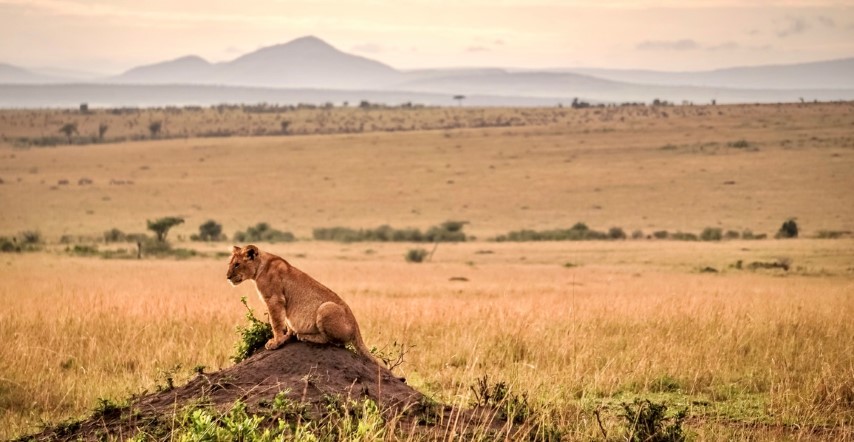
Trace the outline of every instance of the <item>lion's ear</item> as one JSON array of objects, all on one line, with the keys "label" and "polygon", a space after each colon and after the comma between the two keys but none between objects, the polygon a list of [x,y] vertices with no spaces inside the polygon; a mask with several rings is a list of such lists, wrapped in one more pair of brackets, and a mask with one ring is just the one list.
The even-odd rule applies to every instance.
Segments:
[{"label": "lion's ear", "polygon": [[249,245],[245,248],[246,254],[246,255],[250,260],[254,260],[255,258],[259,253],[259,249],[254,245]]},{"label": "lion's ear", "polygon": [[238,246],[233,246],[233,253],[236,254],[240,253],[242,249]]}]

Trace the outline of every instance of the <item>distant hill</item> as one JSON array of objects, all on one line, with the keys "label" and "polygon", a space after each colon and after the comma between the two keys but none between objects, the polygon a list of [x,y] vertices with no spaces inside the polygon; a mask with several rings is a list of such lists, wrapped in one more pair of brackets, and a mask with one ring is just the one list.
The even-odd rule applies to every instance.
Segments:
[{"label": "distant hill", "polygon": [[[698,103],[785,102],[804,100],[854,100],[854,58],[799,64],[735,68],[693,72],[665,72],[646,70],[578,69],[532,70],[489,68],[425,69],[401,71],[377,61],[343,52],[314,36],[307,36],[282,44],[266,47],[223,63],[211,63],[195,55],[133,68],[117,76],[87,81],[79,76],[73,79],[49,76],[13,66],[0,64],[0,84],[26,84],[75,83],[51,91],[57,95],[54,101],[36,89],[6,89],[11,95],[0,99],[7,106],[28,106],[34,103],[44,106],[75,105],[68,100],[117,105],[190,104],[264,101],[285,104],[368,100],[392,104],[408,101],[423,104],[451,103],[454,95],[467,95],[466,104],[513,105],[539,105],[568,104],[575,98],[590,102],[650,102],[656,99],[679,103],[686,101]],[[145,86],[184,85],[170,90],[171,96],[164,95],[164,89],[140,88],[109,89],[84,86],[97,83]],[[101,96],[107,90],[118,91],[116,96]],[[81,96],[80,91],[91,91],[92,97]],[[210,93],[210,97],[200,97],[201,92]],[[141,91],[155,95],[146,97]]]},{"label": "distant hill", "polygon": [[210,84],[261,87],[345,89],[383,88],[398,81],[402,74],[392,68],[376,61],[342,52],[316,37],[310,36],[297,39],[288,43],[263,48],[229,62],[211,64],[197,56],[189,56],[170,61],[134,68],[112,79],[114,82],[144,84]]},{"label": "distant hill", "polygon": [[164,62],[142,66],[131,69],[111,80],[123,83],[150,84],[169,84],[194,83],[210,75],[213,65],[200,57],[196,56],[187,56]]},{"label": "distant hill", "polygon": [[38,74],[26,69],[25,69],[8,64],[0,63],[0,84],[27,84],[50,83],[61,81],[54,77]]},{"label": "distant hill", "polygon": [[796,64],[759,66],[753,67],[738,67],[706,71],[686,72],[668,72],[648,70],[621,70],[588,68],[572,69],[566,71],[594,76],[605,79],[624,82],[673,86],[682,85],[706,87],[760,89],[854,89],[854,58]]}]

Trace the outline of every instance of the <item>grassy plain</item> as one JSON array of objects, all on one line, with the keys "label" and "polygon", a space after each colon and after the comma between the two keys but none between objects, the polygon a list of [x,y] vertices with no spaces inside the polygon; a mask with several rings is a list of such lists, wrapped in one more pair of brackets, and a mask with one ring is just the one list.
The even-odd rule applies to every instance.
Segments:
[{"label": "grassy plain", "polygon": [[[580,220],[595,228],[698,231],[708,226],[773,234],[785,218],[796,216],[805,237],[822,230],[854,230],[854,105],[819,105],[697,107],[646,109],[547,110],[570,115],[553,123],[510,127],[309,136],[187,139],[48,148],[0,147],[0,236],[38,229],[49,244],[45,252],[0,256],[0,439],[34,430],[39,423],[83,415],[100,398],[120,399],[154,386],[178,365],[177,378],[189,377],[194,366],[227,367],[243,312],[238,299],[245,294],[255,308],[263,310],[250,285],[233,289],[224,282],[225,259],[155,260],[108,260],[67,256],[56,243],[62,234],[93,241],[109,228],[143,232],[145,220],[170,215],[187,217],[170,238],[188,237],[208,217],[224,223],[227,234],[263,220],[306,239],[315,227],[429,226],[451,218],[471,221],[465,230],[478,241],[439,245],[430,263],[410,264],[402,259],[412,244],[300,242],[267,246],[341,294],[353,307],[369,345],[386,348],[396,342],[410,346],[402,372],[413,386],[444,402],[466,405],[472,398],[469,386],[484,375],[508,382],[516,392],[526,393],[541,418],[559,426],[570,440],[602,437],[594,413],[601,408],[605,430],[614,438],[620,435],[619,403],[643,396],[689,412],[686,428],[699,439],[854,439],[854,324],[854,239],[701,242],[643,240],[551,243],[494,243],[485,239],[512,229],[567,227]],[[734,263],[791,259],[791,271],[735,269]],[[205,252],[228,251],[229,243],[191,245]],[[744,139],[748,147],[729,146]],[[77,185],[84,176],[94,184]]]}]

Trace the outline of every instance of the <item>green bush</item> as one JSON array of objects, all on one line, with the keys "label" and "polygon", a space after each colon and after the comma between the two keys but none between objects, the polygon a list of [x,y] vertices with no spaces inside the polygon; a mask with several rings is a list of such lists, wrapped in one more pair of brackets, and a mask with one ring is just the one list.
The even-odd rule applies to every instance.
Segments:
[{"label": "green bush", "polygon": [[408,250],[405,256],[405,260],[408,262],[421,263],[427,256],[429,252],[425,249],[421,248],[413,249]]},{"label": "green bush", "polygon": [[617,227],[613,227],[609,229],[608,234],[608,238],[610,239],[619,240],[626,239],[626,235],[622,228]]},{"label": "green bush", "polygon": [[718,241],[722,240],[723,236],[722,229],[718,228],[706,227],[701,233],[699,238],[703,241]]},{"label": "green bush", "polygon": [[[590,229],[586,224],[579,222],[568,229],[558,229],[538,231],[532,230],[527,230],[512,231],[506,234],[496,237],[495,240],[500,242],[507,241],[519,242],[524,241],[576,241],[591,240],[624,239],[626,234],[619,228],[613,228],[607,233]],[[617,236],[612,237],[612,233]]]},{"label": "green bush", "polygon": [[222,225],[211,219],[207,221],[199,226],[199,234],[191,236],[191,240],[208,242],[213,241],[223,241],[227,238],[222,233]]},{"label": "green bush", "polygon": [[692,233],[687,233],[679,231],[669,235],[670,238],[674,240],[689,241],[696,241],[699,239],[697,235]]},{"label": "green bush", "polygon": [[261,222],[253,226],[248,228],[243,232],[238,231],[234,235],[233,239],[237,242],[268,242],[272,243],[281,242],[292,242],[296,240],[296,238],[290,231],[282,231],[272,228],[267,222]]},{"label": "green bush", "polygon": [[236,364],[251,356],[263,348],[267,341],[273,337],[272,328],[269,323],[260,320],[256,318],[252,310],[248,305],[246,297],[242,297],[241,302],[247,310],[246,317],[249,325],[243,326],[238,326],[237,331],[240,337],[235,346],[235,353],[231,358]]},{"label": "green bush", "polygon": [[124,242],[128,240],[127,235],[122,231],[116,228],[113,228],[104,232],[104,239],[105,243],[118,242]]},{"label": "green bush", "polygon": [[746,140],[745,139],[741,139],[736,141],[728,143],[729,148],[730,147],[742,149],[750,147],[750,143]]},{"label": "green bush", "polygon": [[10,239],[5,237],[0,237],[0,252],[21,252],[20,247],[15,243],[14,239]]},{"label": "green bush", "polygon": [[790,218],[782,224],[775,236],[775,238],[780,239],[798,238],[799,229],[797,224],[794,218]]},{"label": "green bush", "polygon": [[740,238],[740,235],[738,231],[733,230],[729,230],[724,234],[724,238],[728,240],[735,240]]},{"label": "green bush", "polygon": [[667,405],[652,402],[647,399],[636,399],[632,404],[622,403],[623,411],[622,416],[626,425],[626,440],[633,442],[680,442],[686,439],[681,425],[687,415],[687,410],[681,410],[671,417],[666,416]]},{"label": "green bush", "polygon": [[344,227],[317,228],[313,230],[313,239],[318,240],[348,242],[372,241],[377,242],[459,242],[466,241],[466,236],[462,229],[467,222],[463,221],[446,221],[439,225],[430,227],[426,232],[413,228],[396,229],[388,225],[384,225],[371,229],[355,229]]}]

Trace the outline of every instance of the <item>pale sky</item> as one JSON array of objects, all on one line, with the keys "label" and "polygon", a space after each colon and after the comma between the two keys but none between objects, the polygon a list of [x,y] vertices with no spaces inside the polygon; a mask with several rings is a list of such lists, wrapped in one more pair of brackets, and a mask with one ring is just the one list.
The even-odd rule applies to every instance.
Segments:
[{"label": "pale sky", "polygon": [[431,67],[479,66],[525,68],[595,67],[670,70],[698,70],[733,66],[813,61],[854,56],[854,0],[682,0],[395,0],[362,0],[356,1],[310,0],[0,0],[0,62],[31,68],[56,67],[115,74],[134,66],[195,54],[213,62],[229,60],[253,50],[312,34],[344,51],[375,59],[400,69]]}]

